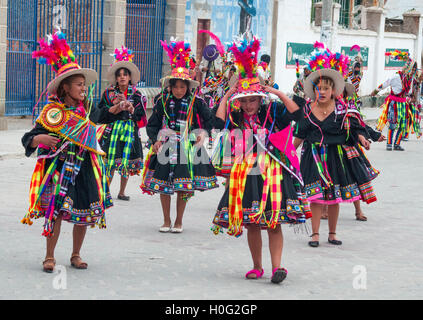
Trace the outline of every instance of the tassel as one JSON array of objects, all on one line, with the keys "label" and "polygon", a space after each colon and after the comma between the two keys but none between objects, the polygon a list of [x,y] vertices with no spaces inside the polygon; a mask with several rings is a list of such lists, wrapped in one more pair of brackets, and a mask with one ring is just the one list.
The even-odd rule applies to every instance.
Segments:
[{"label": "tassel", "polygon": [[210,230],[216,235],[220,234],[218,233],[223,233],[221,226],[215,225],[211,227]]},{"label": "tassel", "polygon": [[143,193],[143,194],[154,195],[155,193],[147,189],[145,185],[145,181],[147,173],[149,167],[151,162],[151,158],[154,153],[153,150],[153,146],[151,146],[146,156],[145,162],[141,173],[141,183],[140,187]]}]

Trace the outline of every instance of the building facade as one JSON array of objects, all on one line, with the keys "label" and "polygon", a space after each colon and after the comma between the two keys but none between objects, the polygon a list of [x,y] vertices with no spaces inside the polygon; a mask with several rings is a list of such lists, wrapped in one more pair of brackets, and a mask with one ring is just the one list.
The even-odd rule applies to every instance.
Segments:
[{"label": "building facade", "polygon": [[[389,76],[401,69],[402,64],[386,58],[385,52],[395,49],[407,50],[411,57],[416,60],[421,68],[422,40],[422,31],[421,14],[415,10],[401,13],[404,26],[400,32],[385,32],[386,11],[383,7],[383,3],[378,1],[367,1],[367,7],[361,3],[360,17],[355,17],[358,22],[352,27],[340,25],[341,14],[343,1],[333,1],[332,45],[331,50],[347,53],[353,58],[354,54],[349,49],[354,45],[359,45],[362,49],[361,53],[365,62],[364,74],[360,89],[362,95],[367,95]],[[277,46],[276,53],[276,67],[275,78],[281,89],[286,92],[292,92],[292,88],[296,80],[295,59],[299,58],[302,65],[313,50],[313,43],[320,40],[322,13],[322,3],[310,0],[291,1],[287,0],[278,0]]]},{"label": "building facade", "polygon": [[[46,101],[44,90],[54,76],[49,67],[37,64],[32,57],[32,52],[37,49],[39,39],[54,32],[54,28],[58,27],[66,34],[67,40],[81,66],[95,69],[98,73],[99,79],[93,92],[94,102],[98,101],[102,92],[108,84],[106,78],[107,70],[113,62],[112,54],[115,48],[126,46],[134,51],[135,57],[134,62],[141,70],[141,81],[137,85],[148,93],[149,88],[157,88],[162,74],[162,60],[163,52],[159,41],[167,34],[174,34],[175,30],[169,27],[174,18],[170,13],[165,19],[166,12],[176,1],[156,0],[0,0],[0,116],[20,116],[37,114]],[[166,2],[170,3],[166,10]]]},{"label": "building facade", "polygon": [[[238,0],[0,0],[0,128],[4,122],[3,115],[31,115],[33,107],[39,99],[43,101],[42,90],[54,75],[45,67],[38,66],[31,57],[31,52],[36,49],[38,39],[53,31],[54,26],[60,26],[64,30],[81,66],[95,68],[101,77],[95,93],[96,100],[107,85],[106,73],[113,60],[111,56],[115,48],[125,45],[135,52],[135,62],[141,70],[141,80],[138,85],[148,97],[154,96],[160,88],[160,78],[169,72],[169,64],[158,40],[174,37],[190,42],[199,61],[206,42],[199,42],[198,29],[207,29],[219,36],[223,43],[229,44],[239,33],[241,7]],[[386,78],[401,68],[401,64],[385,59],[385,52],[394,49],[408,50],[411,56],[418,61],[420,67],[422,47],[422,19],[419,10],[405,11],[417,1],[377,0],[333,0],[332,49],[342,51],[354,57],[349,48],[357,43],[362,49],[361,55],[366,63],[360,94],[367,95]],[[296,57],[304,64],[311,52],[313,43],[320,40],[322,17],[322,3],[315,0],[249,0],[256,10],[256,15],[252,18],[251,31],[261,39],[261,54],[270,53],[272,73],[282,91],[291,92],[296,79],[295,66]],[[392,27],[390,19],[400,19],[400,26]]]}]

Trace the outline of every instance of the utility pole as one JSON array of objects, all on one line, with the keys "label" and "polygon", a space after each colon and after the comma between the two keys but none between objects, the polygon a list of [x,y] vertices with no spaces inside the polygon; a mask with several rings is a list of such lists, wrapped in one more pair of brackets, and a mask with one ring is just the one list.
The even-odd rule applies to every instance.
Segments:
[{"label": "utility pole", "polygon": [[333,0],[323,0],[322,9],[322,20],[321,33],[320,42],[321,42],[325,44],[327,48],[331,49],[332,47],[332,24],[333,16],[332,14]]}]

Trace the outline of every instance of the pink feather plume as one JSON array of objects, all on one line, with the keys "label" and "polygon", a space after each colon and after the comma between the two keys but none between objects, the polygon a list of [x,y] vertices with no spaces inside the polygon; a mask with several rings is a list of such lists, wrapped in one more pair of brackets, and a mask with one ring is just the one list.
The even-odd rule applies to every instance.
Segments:
[{"label": "pink feather plume", "polygon": [[325,47],[326,46],[322,43],[317,41],[314,43],[314,48],[319,49],[324,49]]},{"label": "pink feather plume", "polygon": [[361,47],[357,45],[355,45],[351,47],[350,50],[350,51],[354,51],[359,52],[361,51]]},{"label": "pink feather plume", "polygon": [[200,30],[197,32],[202,33],[206,33],[213,39],[220,54],[222,57],[225,53],[225,49],[221,41],[215,34],[208,30]]}]

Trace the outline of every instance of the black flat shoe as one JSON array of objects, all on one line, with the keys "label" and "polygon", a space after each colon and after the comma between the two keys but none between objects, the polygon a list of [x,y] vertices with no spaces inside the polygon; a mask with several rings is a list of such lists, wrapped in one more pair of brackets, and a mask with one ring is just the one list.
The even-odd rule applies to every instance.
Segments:
[{"label": "black flat shoe", "polygon": [[394,145],[394,150],[397,151],[405,151],[405,149],[399,145]]},{"label": "black flat shoe", "polygon": [[[319,245],[319,241],[309,241],[308,244],[310,247],[318,247]],[[319,233],[314,233],[309,237],[313,237],[315,235],[319,235]]]},{"label": "black flat shoe", "polygon": [[273,272],[271,280],[271,282],[277,284],[282,282],[286,277],[288,272],[287,271],[285,268],[280,268],[278,269],[274,269]]},{"label": "black flat shoe", "polygon": [[[342,245],[342,241],[338,240],[330,240],[328,237],[328,241],[330,244],[337,245]],[[331,233],[331,232],[328,234],[337,234],[335,233]]]},{"label": "black flat shoe", "polygon": [[118,195],[118,199],[126,201],[129,201],[130,199],[130,197],[128,196],[122,195]]}]

